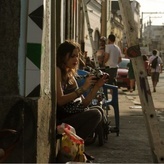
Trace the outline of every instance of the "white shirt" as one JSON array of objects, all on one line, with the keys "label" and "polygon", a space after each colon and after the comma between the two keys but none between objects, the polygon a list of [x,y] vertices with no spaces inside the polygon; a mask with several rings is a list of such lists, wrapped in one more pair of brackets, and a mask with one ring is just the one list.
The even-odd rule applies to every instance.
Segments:
[{"label": "white shirt", "polygon": [[151,68],[151,72],[160,72],[161,70],[160,64],[162,64],[162,59],[157,55],[152,55],[151,57],[150,55],[149,61],[150,65],[154,59],[158,56],[158,61],[157,59],[158,62],[158,64],[156,68],[157,69]]},{"label": "white shirt", "polygon": [[107,62],[106,61],[105,66],[109,66],[111,68],[117,68],[118,66],[118,61],[121,56],[121,51],[119,47],[117,45],[113,44],[107,44],[105,48],[105,52],[109,54],[109,58]]}]

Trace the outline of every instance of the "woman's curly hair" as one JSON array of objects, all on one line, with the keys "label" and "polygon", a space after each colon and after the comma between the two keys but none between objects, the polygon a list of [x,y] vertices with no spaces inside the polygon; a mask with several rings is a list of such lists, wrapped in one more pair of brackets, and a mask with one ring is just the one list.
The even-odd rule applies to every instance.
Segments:
[{"label": "woman's curly hair", "polygon": [[[63,80],[65,81],[66,79],[66,56],[68,53],[70,58],[72,54],[74,49],[78,49],[80,54],[80,44],[72,40],[66,40],[66,41],[60,44],[57,50],[57,67],[59,67],[61,71]],[[70,73],[75,74],[76,74],[77,70],[77,68],[75,69],[70,70]]]}]

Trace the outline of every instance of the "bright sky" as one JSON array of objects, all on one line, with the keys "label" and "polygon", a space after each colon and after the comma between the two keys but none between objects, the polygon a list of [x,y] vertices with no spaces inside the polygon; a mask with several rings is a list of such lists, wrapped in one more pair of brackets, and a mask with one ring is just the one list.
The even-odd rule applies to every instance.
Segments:
[{"label": "bright sky", "polygon": [[139,2],[141,7],[140,6],[140,11],[143,12],[157,12],[162,14],[149,14],[143,13],[143,22],[146,23],[149,21],[149,17],[151,19],[152,23],[152,25],[164,25],[164,0],[135,0]]}]

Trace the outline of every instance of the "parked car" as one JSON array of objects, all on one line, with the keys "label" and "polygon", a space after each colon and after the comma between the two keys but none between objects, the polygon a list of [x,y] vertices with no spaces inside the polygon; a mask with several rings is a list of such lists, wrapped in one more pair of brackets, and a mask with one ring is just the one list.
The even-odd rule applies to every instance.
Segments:
[{"label": "parked car", "polygon": [[126,58],[122,58],[122,60],[119,64],[117,76],[117,85],[119,88],[122,87],[127,88],[129,91],[130,87],[130,81],[128,77],[128,69],[127,65],[130,61],[130,59]]}]

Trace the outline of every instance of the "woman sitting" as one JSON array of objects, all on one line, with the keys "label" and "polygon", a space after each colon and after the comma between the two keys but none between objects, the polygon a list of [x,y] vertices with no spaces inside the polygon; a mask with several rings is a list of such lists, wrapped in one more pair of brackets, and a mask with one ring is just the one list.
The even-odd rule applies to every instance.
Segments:
[{"label": "woman sitting", "polygon": [[[65,123],[66,123],[74,127],[76,131],[76,134],[85,140],[86,140],[88,136],[92,134],[95,130],[101,127],[103,114],[101,109],[100,106],[96,106],[88,107],[90,103],[95,97],[97,93],[97,92],[104,84],[107,81],[106,78],[107,75],[105,73],[101,78],[97,80],[94,75],[89,75],[86,79],[83,85],[79,88],[76,81],[75,76],[76,78],[77,73],[79,58],[80,49],[79,44],[76,43],[72,41],[65,41],[64,43],[60,44],[57,50],[57,106],[57,116],[58,124]],[[86,90],[91,89],[87,96],[85,97],[84,98],[83,94]],[[75,103],[76,101],[76,106],[74,105]]]}]

